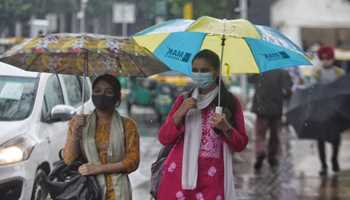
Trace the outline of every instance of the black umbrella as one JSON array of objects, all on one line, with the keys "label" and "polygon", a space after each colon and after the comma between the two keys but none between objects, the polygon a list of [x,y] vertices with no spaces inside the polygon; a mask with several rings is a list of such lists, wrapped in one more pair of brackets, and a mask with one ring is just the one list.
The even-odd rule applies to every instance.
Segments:
[{"label": "black umbrella", "polygon": [[295,129],[300,138],[313,139],[322,139],[328,141],[332,141],[336,139],[342,131],[350,127],[350,75],[346,75],[335,81],[329,84],[325,84],[323,85],[319,84],[303,90],[297,90],[293,95],[288,106],[287,117],[288,121]]}]

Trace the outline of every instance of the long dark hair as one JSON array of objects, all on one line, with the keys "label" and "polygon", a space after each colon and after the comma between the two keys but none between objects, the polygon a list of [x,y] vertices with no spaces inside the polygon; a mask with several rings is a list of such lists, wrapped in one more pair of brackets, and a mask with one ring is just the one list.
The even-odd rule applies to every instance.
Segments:
[{"label": "long dark hair", "polygon": [[[228,91],[223,81],[221,79],[221,89],[220,87],[221,92],[221,96],[220,105],[224,108],[224,112],[228,118],[228,120],[232,123],[233,123],[233,119],[232,118],[236,110],[235,106],[238,100],[237,99],[233,94]],[[218,55],[214,52],[210,50],[206,49],[204,49],[197,53],[194,57],[192,61],[192,62],[197,59],[202,58],[200,59],[205,59],[213,68],[220,76],[220,59]],[[218,97],[216,97],[213,102],[213,106],[217,106],[218,104]],[[216,79],[216,83],[219,84],[220,78],[219,80],[219,75]]]}]

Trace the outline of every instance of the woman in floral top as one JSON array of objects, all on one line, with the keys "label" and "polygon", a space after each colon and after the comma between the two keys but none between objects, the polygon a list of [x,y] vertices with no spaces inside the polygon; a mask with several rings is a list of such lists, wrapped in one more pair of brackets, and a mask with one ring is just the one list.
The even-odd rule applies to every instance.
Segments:
[{"label": "woman in floral top", "polygon": [[219,81],[218,77],[219,73],[220,61],[218,56],[213,52],[209,50],[202,50],[193,58],[192,65],[192,78],[197,86],[191,93],[179,96],[175,102],[171,111],[159,132],[159,141],[164,145],[175,144],[169,154],[163,166],[157,198],[159,200],[234,200],[235,196],[232,166],[232,153],[241,151],[246,147],[248,140],[245,130],[242,109],[238,100],[221,85],[221,106],[223,106],[223,113],[215,111],[218,104]]},{"label": "woman in floral top", "polygon": [[121,94],[119,81],[114,77],[110,75],[104,75],[97,78],[93,84],[93,94],[92,99],[96,109],[91,115],[76,115],[70,122],[67,140],[64,150],[64,162],[69,165],[72,161],[77,160],[85,161],[86,163],[79,167],[79,172],[83,175],[95,175],[97,178],[103,192],[104,199],[109,200],[130,200],[132,196],[128,174],[134,171],[138,168],[139,160],[139,137],[136,124],[133,120],[123,117],[115,110],[115,106],[120,103]]}]

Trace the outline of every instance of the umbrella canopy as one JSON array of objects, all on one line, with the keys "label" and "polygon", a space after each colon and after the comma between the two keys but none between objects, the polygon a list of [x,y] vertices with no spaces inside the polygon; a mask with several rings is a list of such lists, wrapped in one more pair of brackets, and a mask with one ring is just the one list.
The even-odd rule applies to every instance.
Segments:
[{"label": "umbrella canopy", "polygon": [[1,61],[29,71],[59,73],[81,75],[97,75],[107,73],[120,76],[146,76],[166,71],[167,67],[161,62],[152,56],[152,53],[136,44],[133,40],[102,35],[88,34],[77,34],[62,33],[58,34],[52,34],[35,37],[11,49],[3,54],[0,58]]},{"label": "umbrella canopy", "polygon": [[311,65],[308,59],[300,48],[279,32],[272,28],[264,26],[253,25],[249,21],[241,19],[235,20],[222,20],[209,17],[202,17],[195,21],[180,19],[167,21],[144,30],[136,34],[133,38],[140,45],[145,47],[156,55],[155,56],[166,64],[172,69],[188,75],[192,74],[191,65],[192,60],[196,53],[203,49],[209,49],[221,56],[222,75],[250,73],[259,73],[278,68],[288,67],[302,65]]},{"label": "umbrella canopy", "polygon": [[302,90],[297,90],[293,95],[289,104],[287,114],[288,122],[294,127],[300,138],[313,139],[321,139],[329,141],[333,140],[343,131],[350,127],[350,86],[350,76],[348,74],[334,82],[326,85],[316,85],[310,88]]}]

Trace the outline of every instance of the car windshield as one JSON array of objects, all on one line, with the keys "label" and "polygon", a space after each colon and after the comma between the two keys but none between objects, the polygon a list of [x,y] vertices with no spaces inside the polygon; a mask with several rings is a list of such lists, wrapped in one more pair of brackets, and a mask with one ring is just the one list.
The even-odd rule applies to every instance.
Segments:
[{"label": "car windshield", "polygon": [[0,76],[0,121],[8,121],[21,120],[27,118],[30,114],[33,108],[34,102],[35,101],[36,85],[38,78],[13,77]]}]

